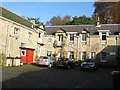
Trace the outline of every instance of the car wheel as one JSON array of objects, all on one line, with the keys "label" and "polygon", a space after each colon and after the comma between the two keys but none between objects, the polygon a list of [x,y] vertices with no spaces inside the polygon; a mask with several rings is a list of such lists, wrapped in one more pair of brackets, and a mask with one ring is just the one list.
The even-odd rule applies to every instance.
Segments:
[{"label": "car wheel", "polygon": [[51,62],[48,66],[50,69],[52,66]]}]

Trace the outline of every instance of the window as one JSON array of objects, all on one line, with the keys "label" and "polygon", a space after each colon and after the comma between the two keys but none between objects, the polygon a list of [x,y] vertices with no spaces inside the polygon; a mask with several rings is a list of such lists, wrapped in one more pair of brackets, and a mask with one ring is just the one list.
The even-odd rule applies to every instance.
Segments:
[{"label": "window", "polygon": [[70,58],[73,59],[74,59],[74,51],[71,51],[70,54]]},{"label": "window", "polygon": [[62,35],[57,36],[59,37],[59,41],[63,41],[63,35]]},{"label": "window", "polygon": [[106,62],[106,54],[107,56],[106,52],[102,52],[101,55],[101,62]]},{"label": "window", "polygon": [[86,59],[86,52],[82,52],[82,60]]},{"label": "window", "polygon": [[61,39],[60,34],[58,37],[59,37],[59,42]]},{"label": "window", "polygon": [[86,34],[82,34],[82,41],[85,42],[86,42]]},{"label": "window", "polygon": [[74,41],[74,34],[70,34],[70,41]]},{"label": "window", "polygon": [[63,34],[61,37],[61,41],[63,41]]},{"label": "window", "polygon": [[106,40],[106,35],[102,34],[102,40]]},{"label": "window", "polygon": [[48,38],[48,44],[52,44],[52,38]]},{"label": "window", "polygon": [[102,32],[102,40],[106,40],[106,32]]},{"label": "window", "polygon": [[52,51],[47,51],[47,56],[52,56]]},{"label": "window", "polygon": [[95,52],[91,52],[91,59],[94,59],[95,57]]},{"label": "window", "polygon": [[30,32],[28,32],[28,38],[30,39],[32,37],[32,33]]},{"label": "window", "polygon": [[21,56],[26,56],[26,50],[22,50],[21,52]]},{"label": "window", "polygon": [[19,30],[20,29],[15,27],[14,30],[14,34],[17,35],[18,35]]},{"label": "window", "polygon": [[39,33],[38,38],[41,38],[41,33]]}]

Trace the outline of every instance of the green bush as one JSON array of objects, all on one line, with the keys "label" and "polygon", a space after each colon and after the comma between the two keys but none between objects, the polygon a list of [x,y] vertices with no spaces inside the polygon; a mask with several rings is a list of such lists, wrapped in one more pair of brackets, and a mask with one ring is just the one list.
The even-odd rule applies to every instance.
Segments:
[{"label": "green bush", "polygon": [[57,54],[53,54],[52,56],[52,60],[56,60],[57,58],[56,59]]}]

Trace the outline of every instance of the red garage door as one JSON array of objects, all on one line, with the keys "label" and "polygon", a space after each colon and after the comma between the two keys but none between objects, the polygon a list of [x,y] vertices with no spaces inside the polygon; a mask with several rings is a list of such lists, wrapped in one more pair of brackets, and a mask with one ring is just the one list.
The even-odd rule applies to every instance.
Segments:
[{"label": "red garage door", "polygon": [[33,59],[34,51],[32,50],[27,50],[27,64],[29,64],[33,63]]},{"label": "red garage door", "polygon": [[22,48],[20,52],[22,52],[20,54],[22,61],[23,64],[29,64],[33,63],[34,51],[35,50],[31,49]]}]

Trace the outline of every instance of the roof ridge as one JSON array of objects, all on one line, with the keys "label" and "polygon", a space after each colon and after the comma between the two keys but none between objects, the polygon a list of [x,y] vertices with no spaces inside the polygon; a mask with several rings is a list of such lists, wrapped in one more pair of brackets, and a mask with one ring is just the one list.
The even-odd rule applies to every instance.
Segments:
[{"label": "roof ridge", "polygon": [[102,26],[107,25],[120,25],[120,24],[101,24]]},{"label": "roof ridge", "polygon": [[47,27],[66,27],[79,26],[96,26],[94,25],[58,25],[56,26],[44,26]]}]

